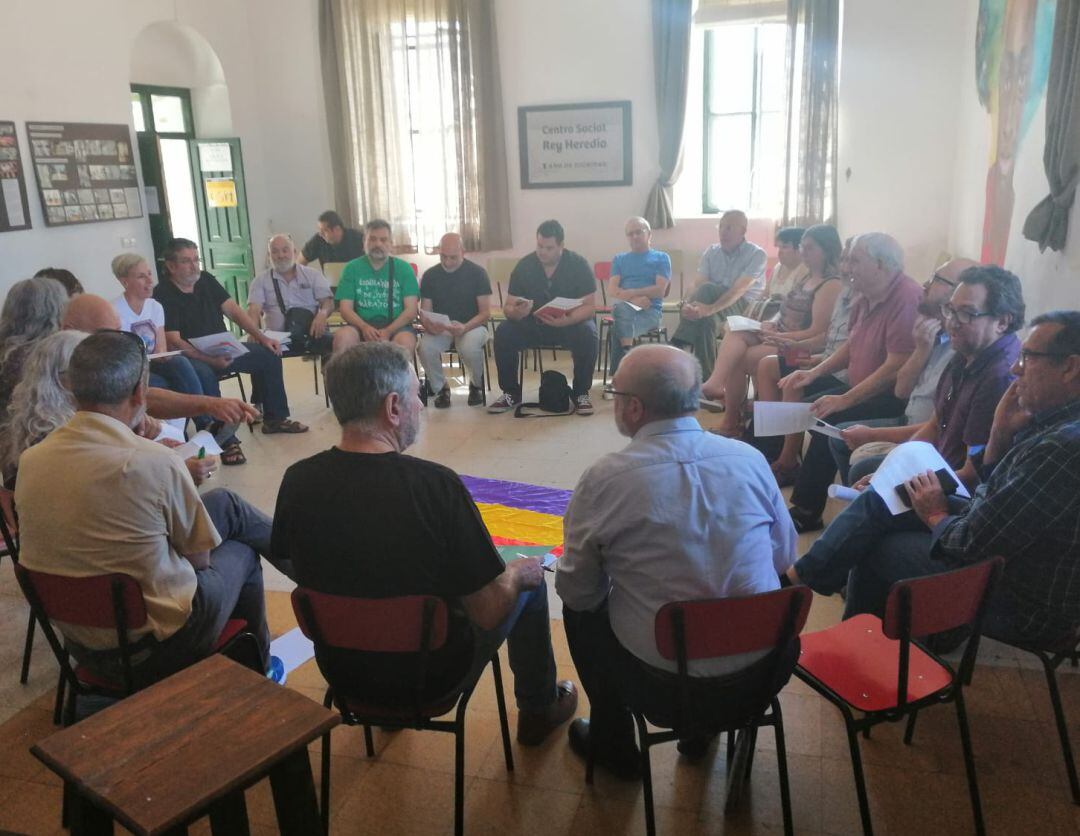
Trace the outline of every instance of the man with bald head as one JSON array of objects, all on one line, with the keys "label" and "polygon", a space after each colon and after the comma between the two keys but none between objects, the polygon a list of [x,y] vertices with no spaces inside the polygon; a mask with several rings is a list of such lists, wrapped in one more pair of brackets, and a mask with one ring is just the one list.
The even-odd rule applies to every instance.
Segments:
[{"label": "man with bald head", "polygon": [[673,344],[693,350],[701,365],[705,379],[711,375],[715,364],[717,326],[726,316],[744,314],[752,303],[761,299],[765,291],[765,273],[767,258],[764,250],[745,239],[749,221],[743,211],[731,210],[722,214],[718,228],[719,243],[709,247],[703,254],[690,297],[681,308],[679,325],[671,340]]},{"label": "man with bald head", "polygon": [[424,272],[420,287],[420,317],[425,329],[418,353],[426,374],[427,385],[434,396],[434,407],[442,409],[451,406],[450,389],[442,369],[442,354],[452,347],[457,350],[469,374],[468,406],[484,404],[484,346],[489,336],[487,325],[490,315],[491,283],[484,268],[466,258],[462,238],[456,233],[446,233],[439,243],[440,263]]},{"label": "man with bald head", "polygon": [[65,309],[61,324],[63,330],[76,330],[92,333],[99,330],[121,330],[120,318],[112,304],[101,296],[83,293],[71,299]]},{"label": "man with bald head", "polygon": [[[327,327],[327,319],[333,311],[333,292],[324,274],[317,270],[298,263],[296,249],[291,237],[278,232],[269,239],[267,249],[271,267],[259,275],[249,287],[248,298],[248,313],[257,324],[265,317],[265,329],[276,331],[289,331],[293,334],[286,354],[316,353],[325,356],[332,352],[332,338]],[[292,309],[300,309],[310,314],[310,323],[304,328],[295,327],[309,318],[305,315],[287,314]]]},{"label": "man with bald head", "polygon": [[[583,756],[594,743],[597,763],[622,777],[635,777],[638,763],[627,702],[671,708],[677,705],[674,664],[658,655],[654,633],[656,611],[670,601],[750,595],[779,588],[778,575],[795,561],[796,534],[775,480],[764,457],[747,444],[705,432],[695,418],[701,386],[701,369],[696,359],[671,346],[649,344],[633,348],[625,357],[614,377],[615,427],[632,440],[623,450],[603,456],[586,471],[576,487],[564,519],[564,555],[558,562],[555,587],[562,600],[568,643],[592,707],[591,720],[577,719],[570,727],[570,747]],[[759,654],[739,658],[690,663],[690,676],[731,675],[724,688],[752,688],[763,677]],[[702,752],[704,740],[680,741],[680,751],[689,756]],[[796,662],[792,653],[785,680]]]},{"label": "man with bald head", "polygon": [[[625,223],[625,233],[631,250],[614,256],[607,293],[612,300],[612,327],[609,333],[609,373],[613,376],[617,370],[623,356],[637,338],[659,327],[662,314],[662,301],[671,279],[671,262],[668,254],[651,248],[651,227],[646,219],[634,216]],[[612,383],[605,387],[605,398],[611,393]]]}]

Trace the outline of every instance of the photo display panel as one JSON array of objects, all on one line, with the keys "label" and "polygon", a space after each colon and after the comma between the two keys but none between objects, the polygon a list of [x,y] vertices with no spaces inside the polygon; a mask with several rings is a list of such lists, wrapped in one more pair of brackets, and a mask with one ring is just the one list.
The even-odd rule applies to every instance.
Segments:
[{"label": "photo display panel", "polygon": [[57,226],[142,217],[143,210],[129,127],[121,124],[57,123],[27,122],[27,132],[38,189],[47,226]]},{"label": "photo display panel", "polygon": [[25,171],[21,156],[14,121],[0,121],[0,232],[27,229],[31,227],[25,178]]}]

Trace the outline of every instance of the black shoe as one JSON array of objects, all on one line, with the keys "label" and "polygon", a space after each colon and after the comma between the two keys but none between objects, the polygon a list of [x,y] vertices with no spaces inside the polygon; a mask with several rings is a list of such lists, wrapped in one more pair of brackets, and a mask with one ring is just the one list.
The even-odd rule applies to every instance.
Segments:
[{"label": "black shoe", "polygon": [[[616,777],[625,780],[641,780],[640,754],[635,745],[631,744],[625,752],[619,753],[608,747],[598,746],[594,755],[595,764],[602,767]],[[573,752],[587,761],[590,747],[590,721],[585,718],[577,718],[570,725],[568,731],[569,744]]]},{"label": "black shoe", "polygon": [[434,398],[434,408],[441,409],[449,408],[451,405],[451,396],[449,386],[444,386]]},{"label": "black shoe", "polygon": [[715,736],[713,735],[695,735],[695,736],[679,740],[677,744],[677,749],[680,755],[690,761],[695,761],[699,760],[705,756]]},{"label": "black shoe", "polygon": [[795,530],[800,534],[822,530],[824,527],[822,519],[820,515],[815,515],[797,506],[792,506],[789,511]]},{"label": "black shoe", "polygon": [[471,406],[482,405],[484,401],[484,396],[483,381],[481,378],[479,387],[469,383],[469,391],[467,405]]},{"label": "black shoe", "polygon": [[539,745],[556,728],[575,715],[578,702],[577,688],[572,681],[566,680],[557,683],[555,701],[545,709],[535,710],[523,710],[519,712],[517,731],[517,740],[521,745],[532,746]]}]

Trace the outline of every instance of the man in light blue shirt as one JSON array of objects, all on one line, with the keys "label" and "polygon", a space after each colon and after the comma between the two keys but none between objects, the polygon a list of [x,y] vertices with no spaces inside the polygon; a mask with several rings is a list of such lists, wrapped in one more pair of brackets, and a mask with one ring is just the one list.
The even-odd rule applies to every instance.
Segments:
[{"label": "man in light blue shirt", "polygon": [[722,214],[718,228],[719,243],[711,246],[703,253],[693,291],[682,307],[679,325],[671,340],[672,344],[692,349],[699,361],[706,379],[711,375],[716,358],[716,335],[719,321],[730,315],[741,315],[765,293],[766,251],[745,239],[748,223],[747,216],[742,211],[732,210]]},{"label": "man in light blue shirt", "polygon": [[[779,588],[778,575],[796,559],[796,535],[775,480],[764,457],[749,445],[705,432],[694,417],[701,388],[701,370],[694,358],[670,346],[648,344],[630,350],[615,376],[615,419],[618,430],[633,440],[621,451],[603,456],[585,472],[575,490],[564,520],[565,553],[558,563],[555,588],[562,599],[568,643],[592,707],[592,721],[577,719],[570,729],[571,747],[581,754],[593,738],[597,762],[619,776],[633,777],[637,765],[631,718],[625,706],[626,694],[640,696],[676,668],[655,649],[654,622],[657,611],[671,601],[749,595]],[[753,675],[761,653],[690,663],[691,676]]]},{"label": "man in light blue shirt", "polygon": [[[668,254],[651,248],[651,227],[645,218],[635,217],[626,221],[625,232],[631,250],[617,255],[612,262],[611,275],[608,285],[608,296],[613,299],[612,308],[613,327],[609,333],[609,372],[613,377],[623,356],[637,338],[659,327],[662,314],[662,301],[671,279],[671,262]],[[605,389],[605,395],[610,394],[612,387],[611,383]]]}]

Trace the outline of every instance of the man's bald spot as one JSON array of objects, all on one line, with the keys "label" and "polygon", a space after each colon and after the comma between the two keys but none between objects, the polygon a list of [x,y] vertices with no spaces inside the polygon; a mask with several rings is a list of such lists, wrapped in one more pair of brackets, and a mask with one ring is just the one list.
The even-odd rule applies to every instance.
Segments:
[{"label": "man's bald spot", "polygon": [[634,229],[641,229],[647,232],[651,232],[651,227],[647,220],[642,217],[636,216],[628,219],[623,227],[627,233]]},{"label": "man's bald spot", "polygon": [[446,251],[448,248],[452,251],[458,249],[464,252],[464,247],[463,240],[460,234],[451,232],[443,235],[439,243],[439,248],[440,252]]},{"label": "man's bald spot", "polygon": [[695,384],[698,361],[691,355],[673,346],[658,344],[637,346],[627,353],[619,367],[620,377],[620,389],[631,392],[648,401],[651,395],[652,383],[662,376],[672,380],[683,390],[690,390]]},{"label": "man's bald spot", "polygon": [[272,236],[268,242],[268,250],[273,247],[275,243],[282,243],[293,244],[291,238],[288,234],[280,233]]},{"label": "man's bald spot", "polygon": [[120,318],[112,304],[100,296],[85,293],[72,299],[66,307],[62,322],[62,330],[79,330],[91,333],[104,329],[119,330],[121,326]]},{"label": "man's bald spot", "polygon": [[935,274],[951,282],[958,283],[960,275],[969,268],[979,266],[978,262],[968,258],[954,258],[944,263],[936,269]]}]

